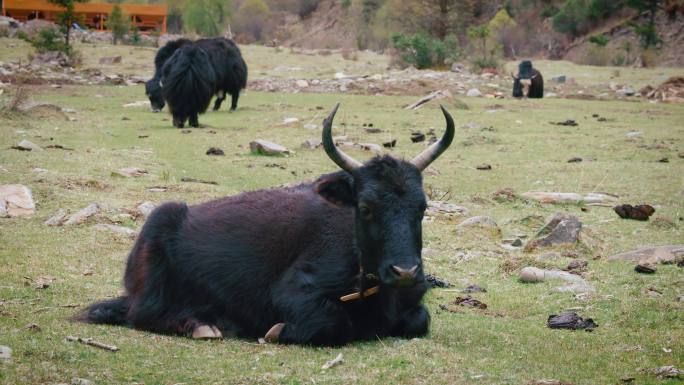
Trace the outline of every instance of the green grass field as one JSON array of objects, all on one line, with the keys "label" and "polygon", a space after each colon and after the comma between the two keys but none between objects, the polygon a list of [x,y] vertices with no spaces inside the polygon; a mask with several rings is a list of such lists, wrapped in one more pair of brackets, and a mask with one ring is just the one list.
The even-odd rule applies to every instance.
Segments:
[{"label": "green grass field", "polygon": [[[320,137],[320,129],[303,128],[308,122],[319,124],[337,100],[342,103],[333,134],[372,144],[397,138],[393,156],[410,158],[424,149],[424,143],[413,144],[409,139],[412,130],[443,132],[444,121],[435,102],[413,112],[401,109],[416,96],[396,97],[246,92],[236,113],[209,112],[199,118],[206,127],[186,134],[172,127],[169,114],[153,114],[144,108],[122,108],[123,104],[145,99],[143,87],[65,86],[59,89],[44,86],[30,88],[32,98],[77,110],[67,115],[5,112],[0,117],[0,184],[21,183],[31,187],[38,211],[30,218],[0,218],[0,344],[13,350],[11,362],[0,362],[0,382],[8,384],[58,384],[82,378],[101,384],[519,384],[538,379],[556,379],[578,384],[619,384],[624,377],[635,377],[634,384],[677,384],[681,379],[659,379],[638,369],[672,365],[684,370],[684,303],[676,299],[684,293],[684,269],[662,264],[655,275],[638,275],[630,263],[604,261],[606,256],[641,246],[684,243],[684,124],[684,106],[639,102],[550,99],[530,100],[463,98],[470,108],[462,110],[454,100],[444,102],[455,118],[457,130],[453,145],[425,175],[425,188],[477,215],[490,215],[500,226],[503,238],[521,234],[532,236],[538,228],[523,225],[521,219],[532,215],[548,217],[559,211],[580,217],[592,248],[580,249],[578,257],[589,261],[587,279],[598,291],[583,300],[552,290],[561,283],[522,284],[517,279],[519,269],[527,264],[562,268],[572,259],[546,250],[527,253],[502,249],[500,238],[482,230],[456,232],[456,224],[466,217],[449,220],[439,219],[424,225],[425,247],[433,250],[424,257],[426,271],[452,282],[453,289],[431,289],[425,300],[432,316],[431,332],[426,338],[407,340],[389,338],[334,348],[264,345],[244,340],[199,341],[108,326],[82,325],[69,319],[91,301],[120,295],[124,262],[134,240],[94,228],[95,223],[117,223],[137,230],[144,223],[122,214],[144,201],[180,200],[194,203],[245,191],[313,179],[336,168],[323,151],[298,148],[305,139]],[[672,227],[620,219],[611,208],[576,205],[544,205],[518,200],[498,203],[491,195],[504,187],[518,191],[608,192],[619,196],[622,203],[655,205],[655,216],[673,221]],[[283,53],[283,61],[268,63],[266,47],[244,47],[251,74],[272,74],[278,64],[306,68],[299,76],[334,73],[360,64],[334,56],[316,56],[313,65],[308,56]],[[42,223],[60,208],[74,212],[96,201],[105,208],[101,215],[75,227],[48,227]],[[600,326],[592,332],[547,329],[546,317],[568,309],[595,320]],[[471,283],[486,287],[489,292],[472,295],[490,306],[487,313],[469,309],[454,314],[440,309]],[[153,50],[105,46],[102,51],[127,54],[123,71],[150,75]],[[277,142],[297,152],[289,157],[266,157],[249,154],[249,141],[259,138]],[[658,84],[658,77],[676,70],[629,70],[623,70],[621,82]],[[558,72],[594,80],[608,75],[610,70],[559,63]],[[42,146],[57,144],[73,149],[24,152],[9,149],[24,138]],[[67,335],[86,337],[121,348],[115,353],[64,340]],[[130,166],[145,168],[151,175],[138,178],[113,177],[111,171]],[[323,371],[320,367],[341,352],[345,355],[343,364]],[[55,278],[47,289],[36,289],[32,283],[40,277]],[[180,181],[184,176],[218,182],[218,186]],[[221,147],[227,156],[205,156],[208,147]],[[562,127],[549,122],[576,119],[578,127]],[[385,130],[379,134],[365,133],[364,122]],[[281,124],[285,117],[297,117],[301,121],[292,127]],[[344,150],[359,159],[368,159],[372,153]],[[555,75],[554,62],[543,62],[543,70]],[[0,100],[5,103],[15,91],[8,86]],[[655,299],[646,293],[651,286],[663,294]],[[475,169],[481,163],[492,164],[491,172]],[[152,186],[165,186],[166,192],[149,192]],[[580,163],[566,163],[574,155],[585,159]],[[3,51],[0,60],[11,60],[11,54]],[[627,137],[630,131],[641,131],[640,137]],[[22,44],[5,38],[0,44]],[[27,328],[33,322],[41,331]],[[602,123],[591,115],[606,117]]]}]

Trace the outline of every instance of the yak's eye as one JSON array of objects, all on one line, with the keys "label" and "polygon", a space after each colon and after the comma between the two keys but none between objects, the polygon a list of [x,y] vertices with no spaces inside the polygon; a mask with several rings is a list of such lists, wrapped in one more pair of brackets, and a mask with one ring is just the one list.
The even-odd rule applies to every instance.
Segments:
[{"label": "yak's eye", "polygon": [[365,220],[370,220],[372,217],[372,212],[369,206],[363,203],[359,205],[359,212],[361,217]]}]

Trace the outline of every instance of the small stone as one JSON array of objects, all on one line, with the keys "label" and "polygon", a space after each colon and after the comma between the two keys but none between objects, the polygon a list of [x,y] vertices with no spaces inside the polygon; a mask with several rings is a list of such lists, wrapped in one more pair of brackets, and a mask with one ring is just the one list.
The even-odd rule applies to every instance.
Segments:
[{"label": "small stone", "polygon": [[73,378],[71,384],[72,385],[95,385],[93,381],[87,379],[79,378]]},{"label": "small stone", "polygon": [[482,96],[482,92],[478,89],[476,88],[472,88],[468,90],[466,94],[469,97],[480,97]]},{"label": "small stone", "polygon": [[300,146],[300,148],[304,149],[308,149],[312,150],[318,148],[322,146],[322,141],[319,139],[313,138],[312,138],[305,140]]},{"label": "small stone", "polygon": [[311,130],[315,130],[318,129],[319,126],[316,124],[310,123],[306,123],[308,124],[304,124],[303,128]]},{"label": "small stone", "polygon": [[376,144],[370,143],[360,143],[358,144],[362,150],[378,153],[382,151],[382,146]]},{"label": "small stone", "polygon": [[265,140],[259,139],[254,141],[250,142],[250,149],[252,153],[266,155],[279,155],[283,154],[288,155],[292,152],[285,147],[275,143]]},{"label": "small stone", "polygon": [[192,133],[192,130],[188,129],[182,129],[181,132],[183,134],[188,134]]},{"label": "small stone", "polygon": [[100,207],[98,203],[94,203],[90,205],[70,216],[63,224],[67,226],[74,225],[78,225],[84,223],[87,219],[96,214],[100,212]]},{"label": "small stone", "polygon": [[27,140],[23,140],[19,142],[17,146],[13,147],[13,148],[24,151],[42,151],[43,149],[39,146]]},{"label": "small stone", "polygon": [[566,75],[559,75],[551,78],[551,82],[552,81],[559,83],[565,83],[567,79]]},{"label": "small stone", "polygon": [[620,96],[634,96],[636,92],[633,88],[629,87],[624,87],[624,88],[617,90],[616,93],[617,94]]},{"label": "small stone", "polygon": [[136,167],[128,167],[126,168],[122,168],[112,172],[111,174],[112,176],[127,177],[125,178],[132,177],[138,177],[150,175],[149,174],[147,170]]},{"label": "small stone", "polygon": [[12,358],[12,349],[6,346],[1,346],[0,344],[0,361],[3,362],[11,362]]},{"label": "small stone", "polygon": [[470,285],[464,289],[463,292],[466,293],[486,292],[487,292],[487,290],[477,285]]},{"label": "small stone", "polygon": [[305,88],[309,87],[309,83],[305,80],[301,79],[296,81],[296,86],[299,88]]},{"label": "small stone", "polygon": [[289,118],[284,118],[282,122],[283,125],[291,125],[295,124],[299,122],[299,119],[295,117],[287,117]]},{"label": "small stone", "polygon": [[519,277],[522,282],[530,283],[535,282],[539,282],[544,281],[544,270],[534,267],[524,267],[520,272]]},{"label": "small stone", "polygon": [[146,201],[137,206],[137,211],[145,218],[147,218],[150,214],[156,207],[156,203],[155,205],[154,203],[149,201]]},{"label": "small stone", "polygon": [[111,57],[101,57],[99,60],[99,64],[110,65],[116,64],[120,64],[122,60],[122,56],[113,56]]},{"label": "small stone", "polygon": [[66,209],[61,208],[56,212],[48,219],[44,222],[45,225],[50,226],[61,226],[66,219],[67,213]]},{"label": "small stone", "polygon": [[466,219],[455,227],[458,229],[462,229],[476,227],[488,229],[493,230],[496,234],[500,234],[500,230],[497,224],[491,217],[485,216],[477,216]]},{"label": "small stone", "polygon": [[0,217],[12,217],[29,216],[35,214],[35,204],[32,197],[31,190],[26,186],[18,184],[12,184],[10,185],[0,185]]},{"label": "small stone", "polygon": [[136,231],[127,227],[108,224],[98,224],[94,226],[98,230],[105,231],[109,231],[127,236],[134,239],[137,235]]},{"label": "small stone", "polygon": [[206,155],[223,156],[225,155],[224,151],[221,149],[217,147],[211,147],[206,151]]},{"label": "small stone", "polygon": [[655,267],[649,264],[637,264],[634,269],[636,272],[644,274],[652,274],[656,272],[657,270]]}]

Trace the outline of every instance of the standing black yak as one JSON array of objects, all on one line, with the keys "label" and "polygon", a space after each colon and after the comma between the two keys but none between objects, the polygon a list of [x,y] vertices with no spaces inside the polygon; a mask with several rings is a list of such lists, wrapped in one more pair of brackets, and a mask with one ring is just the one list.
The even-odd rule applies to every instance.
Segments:
[{"label": "standing black yak", "polygon": [[[247,75],[247,66],[243,59],[240,51],[236,44],[231,40],[223,38],[214,38],[210,39],[201,39],[194,42],[186,39],[180,39],[168,43],[159,50],[155,58],[155,76],[146,83],[146,93],[150,100],[153,112],[159,111],[164,107],[166,98],[163,94],[163,67],[173,56],[178,49],[188,45],[196,45],[205,51],[209,59],[209,64],[213,69],[215,77],[211,94],[216,94],[216,99],[213,109],[217,111],[228,93],[232,96],[231,111],[237,108],[240,91],[246,87]],[[173,85],[174,93],[183,91],[182,87]],[[183,95],[168,95],[177,100],[183,100]],[[196,110],[195,114],[206,111],[206,107],[202,110]],[[194,63],[194,67],[200,67],[204,64]],[[182,77],[175,77],[176,82]],[[178,56],[173,59],[178,61]]]},{"label": "standing black yak", "polygon": [[512,95],[514,97],[543,98],[544,88],[543,78],[540,72],[532,67],[532,63],[528,60],[524,60],[519,65],[518,76],[511,74],[514,79],[513,91]]},{"label": "standing black yak", "polygon": [[192,44],[191,40],[181,38],[176,40],[170,41],[158,50],[154,60],[155,68],[155,72],[153,78],[146,82],[145,87],[146,94],[150,100],[151,106],[153,112],[158,112],[162,110],[165,104],[162,94],[160,82],[162,70],[163,66],[168,59],[174,54],[176,50],[185,45]]},{"label": "standing black yak", "polygon": [[340,345],[351,341],[386,336],[415,337],[427,334],[430,317],[421,300],[427,289],[422,262],[422,219],[427,204],[420,173],[447,149],[454,137],[454,121],[445,109],[446,131],[442,138],[409,162],[388,156],[376,157],[363,164],[348,156],[334,145],[331,129],[336,107],[323,123],[323,143],[326,153],[342,170],[296,186],[248,192],[192,206],[181,203],[166,203],[155,210],[145,224],[129,256],[124,277],[126,295],[93,304],[78,317],[84,322],[122,325],[161,333],[182,334],[196,338],[217,338],[233,336],[264,339],[270,342],[319,345]]}]

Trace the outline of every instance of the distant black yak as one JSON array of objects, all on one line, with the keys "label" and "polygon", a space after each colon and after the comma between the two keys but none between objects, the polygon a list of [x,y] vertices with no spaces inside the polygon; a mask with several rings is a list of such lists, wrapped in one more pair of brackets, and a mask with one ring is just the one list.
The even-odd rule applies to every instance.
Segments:
[{"label": "distant black yak", "polygon": [[[173,80],[164,78],[164,68],[171,59],[175,62],[183,61],[185,66],[192,64],[193,68],[200,70],[211,67],[213,71],[213,78],[208,96],[210,100],[214,93],[217,97],[213,109],[218,110],[227,93],[232,96],[231,111],[236,109],[240,91],[246,87],[247,75],[247,67],[236,44],[231,40],[223,38],[214,38],[210,39],[203,39],[193,42],[186,39],[181,39],[168,43],[159,50],[155,58],[155,75],[146,85],[146,92],[150,100],[153,111],[158,111],[162,109],[166,102],[170,102],[170,98],[176,100],[176,107],[186,99],[182,94],[197,96],[196,92],[200,91],[200,86],[194,86],[188,81],[184,81],[182,67],[177,68]],[[176,55],[177,51],[189,45],[195,46],[204,51],[206,55],[194,55],[194,60],[206,60],[206,63],[190,63],[182,56],[196,51],[184,49],[180,54]],[[174,119],[174,125],[181,128],[186,119],[205,111],[208,106],[201,109],[195,109],[200,103],[195,100],[189,101],[194,107],[190,109],[192,113],[181,120]],[[202,72],[197,72],[186,76],[205,77]],[[191,119],[190,125],[197,124],[197,119]],[[208,95],[202,95],[199,99],[203,101]],[[178,112],[182,115],[188,111]],[[168,73],[172,72],[169,65]],[[190,108],[184,106],[184,111]],[[202,79],[204,83],[209,79]],[[201,92],[208,92],[205,88]],[[211,76],[208,72],[205,76]],[[173,84],[167,82],[171,80]]]},{"label": "distant black yak", "polygon": [[519,65],[519,70],[517,76],[513,74],[512,75],[514,79],[513,92],[513,97],[543,98],[544,89],[543,78],[540,72],[532,67],[532,63],[528,60],[524,60]]},{"label": "distant black yak", "polygon": [[160,82],[162,70],[163,66],[168,59],[174,54],[176,50],[185,45],[193,43],[190,40],[181,38],[173,41],[170,41],[158,50],[154,60],[155,68],[155,72],[153,78],[146,82],[145,86],[146,94],[150,100],[152,111],[157,112],[162,110],[165,104],[162,94]]}]

